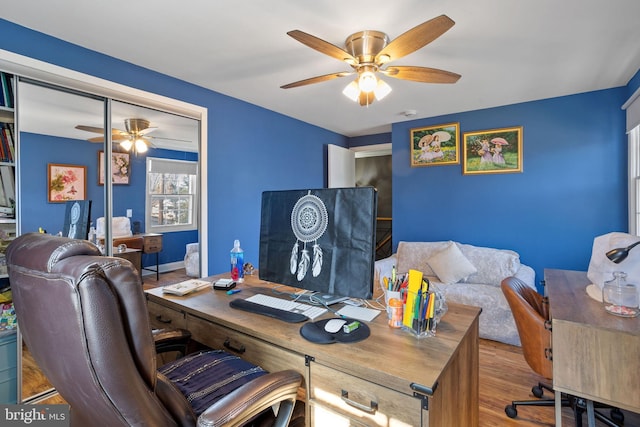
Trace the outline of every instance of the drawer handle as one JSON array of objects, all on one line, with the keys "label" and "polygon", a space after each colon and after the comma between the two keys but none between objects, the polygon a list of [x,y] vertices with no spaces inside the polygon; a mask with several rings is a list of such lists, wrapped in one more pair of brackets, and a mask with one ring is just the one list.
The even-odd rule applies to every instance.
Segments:
[{"label": "drawer handle", "polygon": [[157,315],[156,318],[157,321],[161,323],[168,324],[169,324],[173,321],[170,319],[162,319],[162,315]]},{"label": "drawer handle", "polygon": [[242,354],[246,351],[246,349],[244,345],[240,344],[238,346],[234,346],[231,342],[231,338],[227,338],[224,342],[224,347],[228,349],[237,353]]},{"label": "drawer handle", "polygon": [[375,414],[378,408],[377,402],[371,401],[370,406],[367,406],[350,399],[349,399],[348,395],[348,391],[342,389],[341,394],[342,400],[347,404],[353,407],[369,414]]}]

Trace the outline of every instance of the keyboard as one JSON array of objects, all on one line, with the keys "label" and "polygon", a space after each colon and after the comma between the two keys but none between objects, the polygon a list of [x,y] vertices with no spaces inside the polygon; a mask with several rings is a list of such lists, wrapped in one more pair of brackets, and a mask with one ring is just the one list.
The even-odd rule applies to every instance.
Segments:
[{"label": "keyboard", "polygon": [[310,319],[313,320],[328,311],[325,307],[312,305],[270,296],[262,294],[256,294],[245,299],[237,299],[231,302],[231,307],[253,312],[272,317],[289,322],[297,322]]}]

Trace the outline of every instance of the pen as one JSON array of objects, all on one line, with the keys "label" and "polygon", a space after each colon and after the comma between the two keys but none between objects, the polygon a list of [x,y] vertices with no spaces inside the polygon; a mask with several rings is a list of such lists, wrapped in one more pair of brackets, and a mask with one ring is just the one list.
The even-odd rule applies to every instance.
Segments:
[{"label": "pen", "polygon": [[232,295],[241,291],[241,289],[233,289],[231,290],[230,290],[226,292],[228,295]]},{"label": "pen", "polygon": [[395,264],[392,268],[392,277],[391,279],[392,283],[395,283],[396,279],[396,269]]}]

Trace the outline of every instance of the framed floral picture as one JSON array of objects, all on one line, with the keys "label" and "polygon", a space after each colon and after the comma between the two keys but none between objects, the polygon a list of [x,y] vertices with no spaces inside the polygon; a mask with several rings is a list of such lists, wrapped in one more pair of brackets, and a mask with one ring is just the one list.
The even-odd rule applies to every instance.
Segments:
[{"label": "framed floral picture", "polygon": [[48,164],[48,202],[61,203],[72,200],[86,200],[86,166],[57,164]]},{"label": "framed floral picture", "polygon": [[441,165],[459,164],[459,123],[450,123],[441,125],[411,129],[410,134],[410,139],[411,167]]},{"label": "framed floral picture", "polygon": [[[112,155],[111,169],[112,175],[112,184],[130,184],[130,157],[129,153],[114,152]],[[105,179],[105,172],[104,151],[99,151],[98,162],[99,178],[98,185],[104,185]]]},{"label": "framed floral picture", "polygon": [[488,130],[464,133],[463,139],[464,143],[463,150],[463,174],[506,173],[511,173],[522,172],[523,156],[522,148],[523,130],[522,126]]}]

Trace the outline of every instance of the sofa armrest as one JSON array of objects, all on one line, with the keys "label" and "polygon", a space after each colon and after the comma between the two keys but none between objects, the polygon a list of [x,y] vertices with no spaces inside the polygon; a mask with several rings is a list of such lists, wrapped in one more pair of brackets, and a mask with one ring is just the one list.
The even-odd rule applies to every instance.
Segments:
[{"label": "sofa armrest", "polygon": [[535,283],[535,271],[530,267],[521,263],[521,266],[514,276],[524,282],[528,286],[535,290],[537,290]]}]

